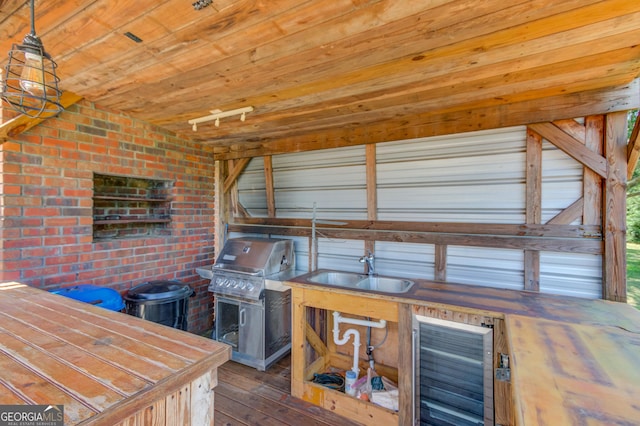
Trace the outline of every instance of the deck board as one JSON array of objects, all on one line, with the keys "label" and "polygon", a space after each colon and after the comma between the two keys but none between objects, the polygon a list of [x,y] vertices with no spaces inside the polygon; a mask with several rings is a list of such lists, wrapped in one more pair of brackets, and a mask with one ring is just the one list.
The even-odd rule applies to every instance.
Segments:
[{"label": "deck board", "polygon": [[329,411],[294,397],[290,396],[290,358],[288,355],[264,372],[230,361],[222,365],[218,370],[219,383],[215,390],[215,426],[247,425],[338,426],[355,426],[359,424]]}]

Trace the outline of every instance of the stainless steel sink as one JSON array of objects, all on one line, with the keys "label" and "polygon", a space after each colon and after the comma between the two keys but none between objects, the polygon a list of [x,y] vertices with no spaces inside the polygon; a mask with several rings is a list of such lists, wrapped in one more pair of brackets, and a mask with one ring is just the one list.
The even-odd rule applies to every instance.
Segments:
[{"label": "stainless steel sink", "polygon": [[369,276],[364,280],[357,284],[357,288],[365,290],[371,290],[390,293],[403,293],[408,291],[413,286],[414,282],[406,279],[375,276]]},{"label": "stainless steel sink", "polygon": [[414,281],[400,278],[379,276],[375,275],[371,276],[352,272],[321,270],[308,276],[306,280],[310,282],[347,288],[356,290],[375,291],[389,293],[402,293],[406,292],[414,285]]},{"label": "stainless steel sink", "polygon": [[333,271],[319,271],[308,277],[307,280],[316,283],[347,287],[354,287],[368,276],[365,275],[351,272]]}]

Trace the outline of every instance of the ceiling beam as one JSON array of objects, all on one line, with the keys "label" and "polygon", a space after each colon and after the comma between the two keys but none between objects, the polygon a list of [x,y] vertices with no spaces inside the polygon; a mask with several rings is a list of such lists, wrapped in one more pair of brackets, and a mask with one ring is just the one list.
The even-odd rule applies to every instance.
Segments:
[{"label": "ceiling beam", "polygon": [[218,160],[242,158],[340,147],[426,137],[536,123],[633,109],[640,107],[640,80],[635,80],[629,84],[621,86],[523,101],[505,105],[501,104],[488,107],[478,107],[446,112],[428,112],[393,118],[369,125],[362,125],[356,128],[346,126],[332,129],[320,129],[312,133],[295,133],[288,129],[281,136],[258,141],[242,140],[235,144],[214,147],[214,158]]}]

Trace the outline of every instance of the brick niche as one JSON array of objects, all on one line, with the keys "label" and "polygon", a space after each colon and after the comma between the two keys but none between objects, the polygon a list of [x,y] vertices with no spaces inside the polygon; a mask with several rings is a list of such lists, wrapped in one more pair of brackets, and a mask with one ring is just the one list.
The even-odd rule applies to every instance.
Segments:
[{"label": "brick niche", "polygon": [[[196,292],[189,305],[189,330],[200,334],[211,327],[213,309],[211,294],[207,292],[208,282],[200,278],[194,268],[214,263],[214,168],[211,148],[179,138],[170,132],[115,111],[106,110],[90,102],[82,100],[61,113],[0,145],[0,241],[2,245],[0,261],[0,281],[16,281],[47,290],[82,284],[90,284],[114,288],[124,295],[131,287],[153,280],[176,279],[190,285]],[[173,182],[168,194],[171,221],[165,227],[163,234],[108,240],[93,240],[93,174],[125,176]]]}]

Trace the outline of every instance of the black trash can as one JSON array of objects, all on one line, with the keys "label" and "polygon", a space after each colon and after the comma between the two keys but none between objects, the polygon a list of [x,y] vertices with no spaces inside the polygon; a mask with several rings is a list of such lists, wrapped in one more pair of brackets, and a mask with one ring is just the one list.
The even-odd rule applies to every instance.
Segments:
[{"label": "black trash can", "polygon": [[125,313],[178,329],[187,330],[188,305],[189,299],[195,292],[187,285],[179,281],[173,280],[167,280],[163,281],[151,281],[131,288],[124,298],[125,302]]}]

